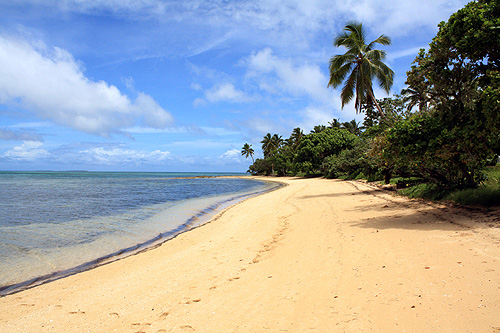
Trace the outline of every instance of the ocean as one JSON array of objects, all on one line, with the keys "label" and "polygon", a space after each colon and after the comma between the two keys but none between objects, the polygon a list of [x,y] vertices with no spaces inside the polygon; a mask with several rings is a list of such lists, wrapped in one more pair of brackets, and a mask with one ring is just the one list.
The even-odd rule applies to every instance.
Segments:
[{"label": "ocean", "polygon": [[245,178],[221,177],[236,174],[89,172],[0,172],[0,296],[62,277],[112,261],[156,245],[204,223],[223,209],[241,200],[273,189],[280,186],[276,183]]}]

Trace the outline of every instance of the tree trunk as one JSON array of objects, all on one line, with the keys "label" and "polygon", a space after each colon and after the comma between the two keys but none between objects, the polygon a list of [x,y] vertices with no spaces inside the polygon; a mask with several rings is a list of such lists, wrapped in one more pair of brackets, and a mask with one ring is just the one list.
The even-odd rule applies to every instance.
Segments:
[{"label": "tree trunk", "polygon": [[385,115],[379,104],[375,98],[374,93],[373,95],[373,91],[371,88],[368,90],[370,97],[374,103],[381,116],[381,119],[385,118]]}]

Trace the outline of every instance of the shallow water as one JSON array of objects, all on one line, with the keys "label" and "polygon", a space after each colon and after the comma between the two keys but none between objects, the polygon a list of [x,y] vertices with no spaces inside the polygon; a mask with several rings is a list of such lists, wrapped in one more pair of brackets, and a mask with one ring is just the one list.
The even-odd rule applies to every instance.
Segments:
[{"label": "shallow water", "polygon": [[184,178],[203,174],[60,172],[0,172],[0,295],[28,285],[88,268],[120,255],[127,254],[166,240],[180,233],[205,222],[222,209],[249,196],[255,195],[276,187],[275,183],[236,178]]}]

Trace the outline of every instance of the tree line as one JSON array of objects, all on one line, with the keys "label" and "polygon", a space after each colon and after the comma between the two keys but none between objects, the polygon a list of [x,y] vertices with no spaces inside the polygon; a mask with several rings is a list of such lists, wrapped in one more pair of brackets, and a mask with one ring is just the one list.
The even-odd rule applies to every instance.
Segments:
[{"label": "tree line", "polygon": [[[354,99],[356,111],[364,113],[365,117],[361,126],[355,121],[341,123],[334,118],[328,126],[318,125],[307,135],[299,128],[295,128],[286,140],[281,135],[268,133],[261,142],[264,158],[255,159],[248,171],[253,174],[277,175],[324,176],[330,178],[362,178],[370,180],[389,180],[395,177],[413,178],[446,189],[474,188],[482,181],[484,166],[497,163],[500,149],[500,1],[479,0],[471,2],[451,16],[448,21],[439,23],[439,31],[430,44],[428,50],[421,49],[407,74],[406,88],[389,98],[375,99],[372,86],[374,80],[388,93],[392,86],[394,73],[384,62],[386,52],[375,49],[376,44],[390,45],[390,38],[383,35],[369,43],[365,42],[365,32],[361,23],[349,23],[334,40],[334,45],[348,50],[343,54],[333,56],[330,61],[330,79],[327,86],[341,87],[342,107]],[[254,151],[250,144],[245,144],[241,154],[253,157]]]}]

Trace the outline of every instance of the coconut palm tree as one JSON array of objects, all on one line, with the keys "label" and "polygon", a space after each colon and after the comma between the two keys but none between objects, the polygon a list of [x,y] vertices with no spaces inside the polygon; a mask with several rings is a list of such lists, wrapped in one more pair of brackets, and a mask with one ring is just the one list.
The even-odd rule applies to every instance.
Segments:
[{"label": "coconut palm tree", "polygon": [[325,130],[326,130],[327,127],[324,125],[318,125],[314,126],[313,130],[311,130],[311,133],[319,133]]},{"label": "coconut palm tree", "polygon": [[334,118],[334,119],[331,120],[333,121],[328,122],[329,126],[329,128],[340,128],[341,124],[339,120]]},{"label": "coconut palm tree", "polygon": [[267,133],[261,142],[262,143],[262,147],[263,153],[265,158],[273,156],[276,151],[280,148],[284,141],[283,141],[282,137],[277,134],[272,135],[269,133]]},{"label": "coconut palm tree", "polygon": [[291,134],[289,139],[287,139],[287,143],[295,150],[298,146],[299,145],[301,140],[304,135],[303,131],[299,128],[301,127],[296,127],[298,128],[294,128]]},{"label": "coconut palm tree", "polygon": [[[273,156],[283,144],[285,142],[284,141],[280,135],[276,134],[272,135],[269,133],[267,133],[261,142],[262,144],[262,148],[264,156],[264,158],[269,158]],[[272,174],[274,174],[274,161],[271,162],[272,170]]]},{"label": "coconut palm tree", "polygon": [[374,104],[383,118],[384,114],[373,93],[372,82],[375,77],[378,82],[380,87],[389,93],[392,86],[394,73],[383,61],[386,55],[385,51],[374,49],[375,44],[388,45],[392,42],[389,37],[382,35],[368,44],[365,43],[365,33],[361,23],[351,22],[346,25],[343,33],[339,34],[334,40],[334,46],[338,47],[343,46],[347,48],[347,53],[333,56],[330,60],[330,79],[328,85],[335,88],[343,84],[341,94],[342,108],[351,101],[355,94],[355,104],[356,112],[361,112],[361,109],[364,104]]},{"label": "coconut palm tree", "polygon": [[355,122],[357,121],[354,119],[349,122],[345,122],[341,124],[341,128],[348,130],[351,133],[357,136],[361,135],[362,132],[362,128],[359,126],[359,122]]},{"label": "coconut palm tree", "polygon": [[404,102],[407,103],[407,109],[412,110],[414,106],[418,104],[419,108],[419,112],[422,112],[427,109],[428,103],[430,99],[428,95],[425,90],[420,89],[411,87],[402,90],[401,93]]},{"label": "coconut palm tree", "polygon": [[242,148],[241,155],[246,157],[247,158],[250,156],[252,159],[253,164],[255,162],[253,157],[254,153],[254,148],[253,150],[252,145],[250,145],[247,143],[245,143]]},{"label": "coconut palm tree", "polygon": [[262,149],[264,157],[265,158],[269,157],[271,155],[272,147],[272,135],[269,133],[267,133],[264,137],[262,141],[261,140],[262,145]]},{"label": "coconut palm tree", "polygon": [[274,134],[271,140],[272,142],[272,155],[275,152],[283,145],[284,141],[281,135],[275,134]]}]

